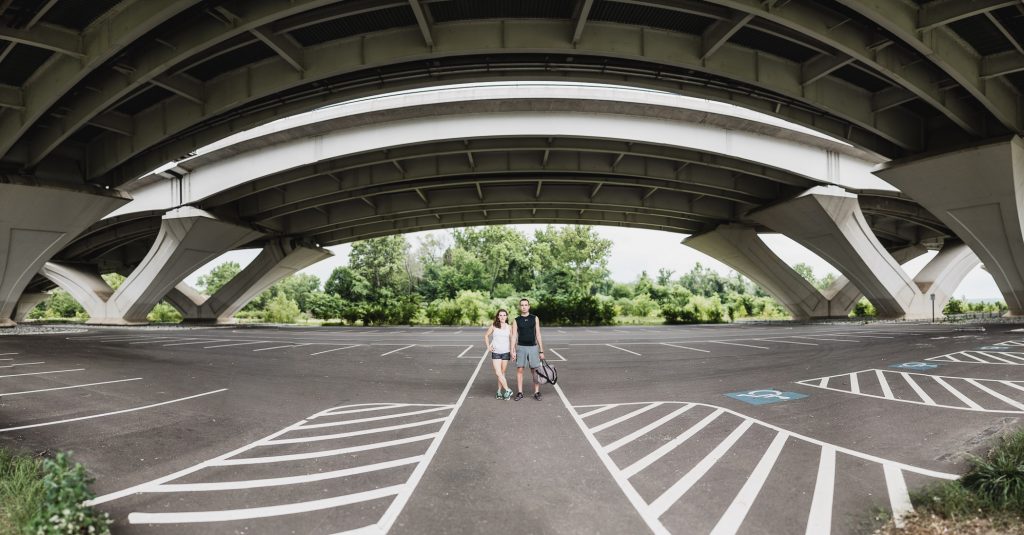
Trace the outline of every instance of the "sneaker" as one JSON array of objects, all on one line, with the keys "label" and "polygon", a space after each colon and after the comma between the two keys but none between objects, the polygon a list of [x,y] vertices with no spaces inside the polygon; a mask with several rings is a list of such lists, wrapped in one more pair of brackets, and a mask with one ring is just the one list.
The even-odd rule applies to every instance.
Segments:
[{"label": "sneaker", "polygon": [[513,394],[513,390],[509,389],[504,392],[503,397],[504,400],[510,400]]},{"label": "sneaker", "polygon": [[533,396],[534,399],[538,401],[539,401],[542,399],[542,395],[538,390]]},{"label": "sneaker", "polygon": [[522,392],[518,392],[513,399],[516,401],[522,400],[524,397],[524,396]]},{"label": "sneaker", "polygon": [[499,400],[503,399],[502,389],[498,389],[496,393],[495,398]]}]

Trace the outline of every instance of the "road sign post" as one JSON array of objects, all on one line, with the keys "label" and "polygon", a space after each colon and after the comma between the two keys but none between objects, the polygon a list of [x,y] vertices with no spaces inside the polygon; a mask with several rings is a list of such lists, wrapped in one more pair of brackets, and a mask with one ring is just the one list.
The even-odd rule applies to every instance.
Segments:
[{"label": "road sign post", "polygon": [[932,323],[936,322],[935,321],[935,294],[931,292],[930,297],[931,302],[932,318]]}]

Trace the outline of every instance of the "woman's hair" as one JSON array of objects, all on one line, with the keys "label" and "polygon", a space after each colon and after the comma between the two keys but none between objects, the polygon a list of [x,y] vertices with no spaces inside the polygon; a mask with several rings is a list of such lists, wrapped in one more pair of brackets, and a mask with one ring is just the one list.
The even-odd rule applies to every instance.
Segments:
[{"label": "woman's hair", "polygon": [[501,328],[501,324],[499,318],[500,315],[503,311],[508,317],[508,311],[504,309],[499,309],[494,317],[493,326],[497,328]]}]

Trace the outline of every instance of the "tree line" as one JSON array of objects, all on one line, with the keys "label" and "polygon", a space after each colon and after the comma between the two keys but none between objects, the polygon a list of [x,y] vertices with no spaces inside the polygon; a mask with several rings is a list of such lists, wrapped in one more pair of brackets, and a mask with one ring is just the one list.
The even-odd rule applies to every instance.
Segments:
[{"label": "tree line", "polygon": [[[353,242],[347,265],[335,269],[323,284],[315,275],[299,273],[286,277],[248,303],[235,317],[245,320],[288,323],[310,318],[334,324],[366,325],[405,324],[476,325],[486,323],[500,307],[514,311],[520,297],[530,297],[534,311],[549,324],[576,325],[604,325],[616,323],[721,323],[745,318],[786,319],[790,316],[781,304],[752,282],[735,272],[723,275],[699,263],[682,275],[662,267],[654,273],[643,272],[634,282],[614,282],[607,267],[613,244],[588,226],[548,226],[529,235],[509,225],[457,229],[448,234],[429,234],[414,246],[402,235]],[[85,311],[65,293],[56,289],[50,299],[29,314],[34,318],[85,318]],[[210,296],[242,270],[238,262],[224,262],[197,280],[199,290]],[[826,289],[836,278],[830,273],[818,279],[807,264],[798,264],[793,268],[819,289]],[[164,301],[151,312],[150,321],[173,322],[181,320],[180,314]],[[875,310],[863,299],[852,315],[872,316]],[[116,274],[103,276],[114,289],[124,278]]]}]

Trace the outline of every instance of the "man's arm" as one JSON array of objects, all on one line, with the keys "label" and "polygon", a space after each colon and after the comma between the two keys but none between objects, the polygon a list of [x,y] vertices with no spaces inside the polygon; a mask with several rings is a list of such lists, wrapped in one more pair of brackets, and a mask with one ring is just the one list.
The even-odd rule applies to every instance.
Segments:
[{"label": "man's arm", "polygon": [[516,355],[516,348],[518,340],[518,336],[517,323],[513,320],[510,324],[511,331],[510,334],[510,352],[513,357]]},{"label": "man's arm", "polygon": [[544,354],[542,338],[541,331],[541,323],[539,319],[535,317],[536,327],[535,325],[536,331],[536,339],[539,349],[539,355],[541,359],[544,359],[543,353]]}]

